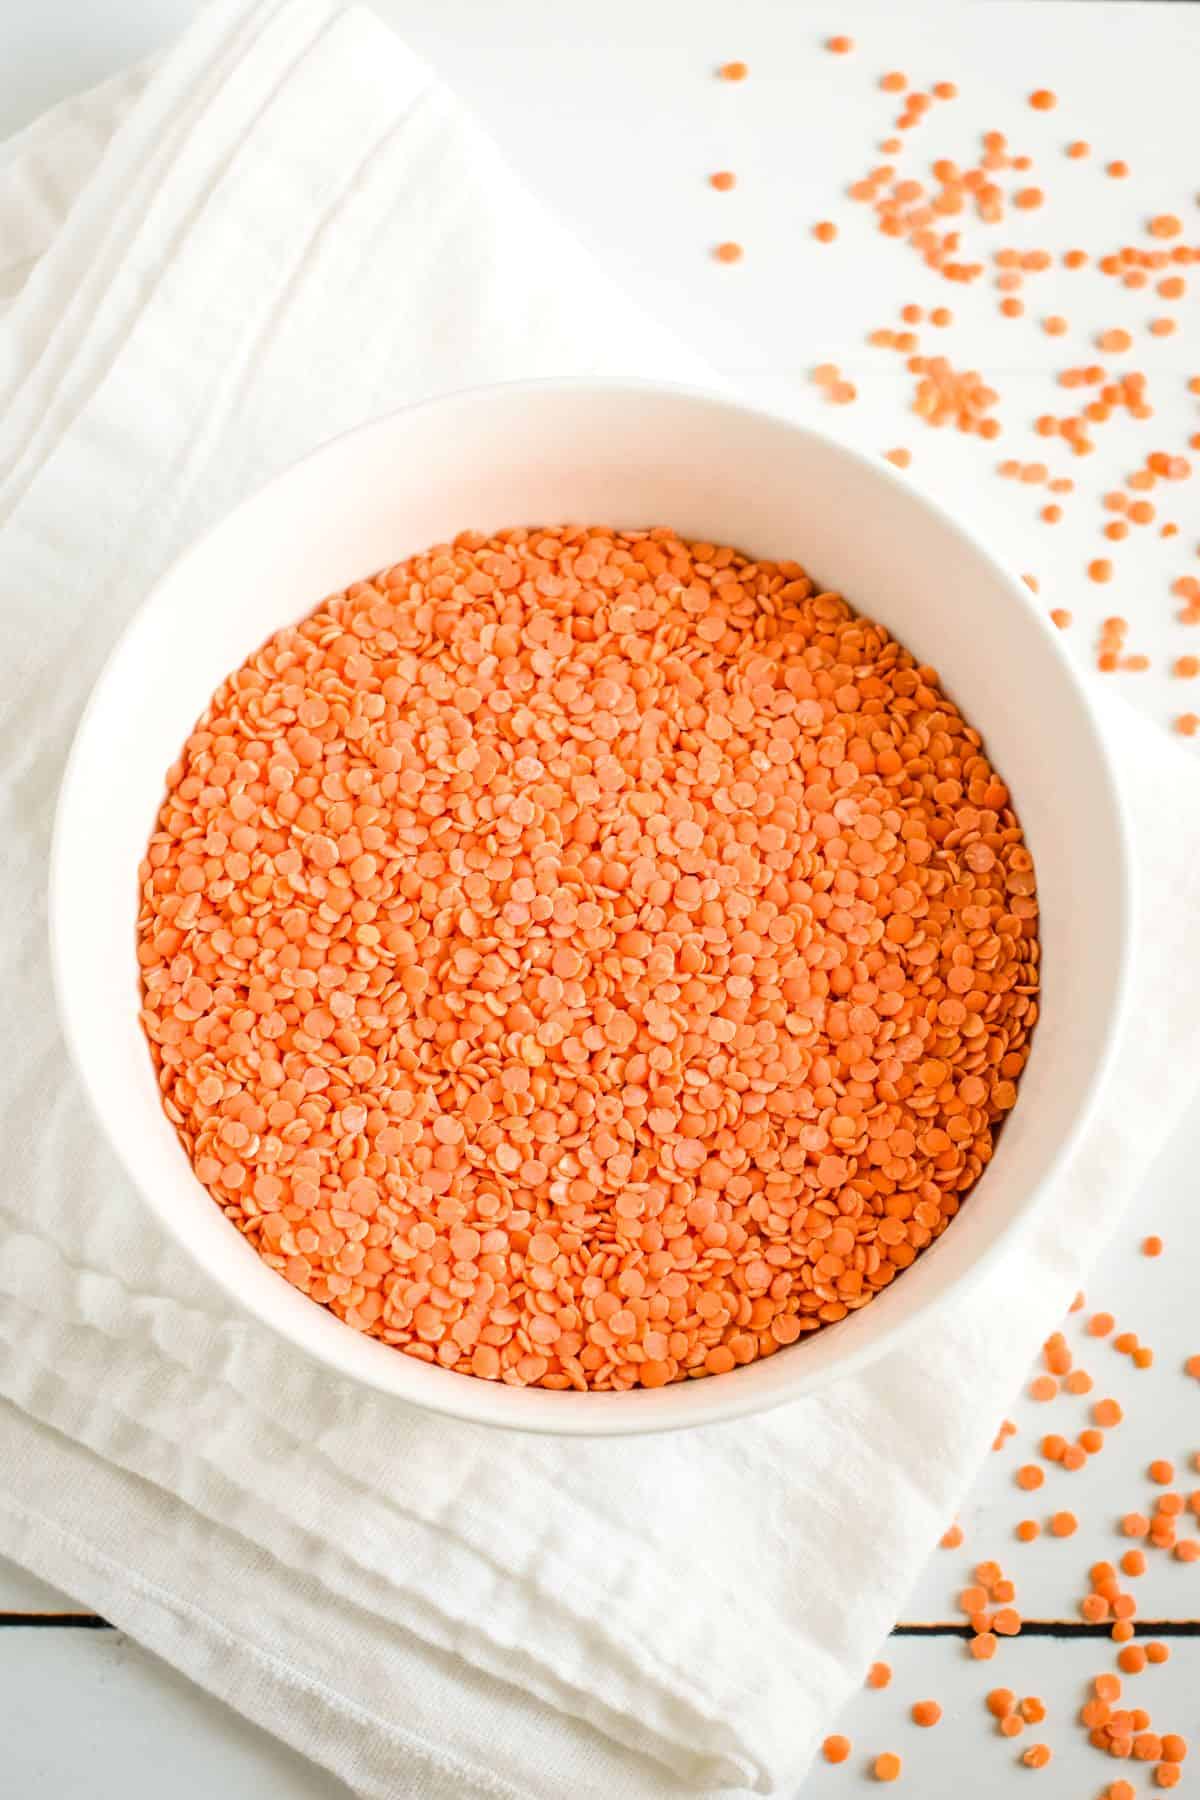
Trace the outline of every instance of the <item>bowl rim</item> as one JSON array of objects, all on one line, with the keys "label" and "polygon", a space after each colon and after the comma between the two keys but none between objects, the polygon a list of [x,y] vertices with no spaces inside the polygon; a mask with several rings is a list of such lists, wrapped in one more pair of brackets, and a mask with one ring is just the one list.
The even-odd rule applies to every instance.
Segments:
[{"label": "bowl rim", "polygon": [[[119,632],[95,678],[75,729],[58,790],[49,856],[47,918],[52,979],[60,1028],[93,1117],[131,1184],[171,1237],[216,1284],[229,1302],[305,1355],[326,1373],[430,1412],[495,1428],[565,1436],[627,1436],[698,1427],[772,1409],[830,1388],[899,1350],[950,1296],[965,1297],[1028,1231],[1046,1192],[1062,1173],[1086,1129],[1111,1069],[1131,998],[1138,895],[1128,803],[1086,682],[1023,583],[1008,569],[984,536],[964,524],[941,500],[913,487],[883,459],[876,459],[829,431],[714,388],[631,377],[582,376],[537,378],[466,386],[389,409],[325,439],[256,486],[186,543],[163,567]],[[395,423],[502,395],[516,399],[550,392],[578,396],[623,394],[634,400],[664,397],[789,431],[850,463],[927,513],[991,568],[1016,603],[1040,622],[1048,652],[1075,698],[1112,826],[1117,867],[1113,870],[1118,950],[1111,1006],[1082,1097],[1053,1154],[994,1237],[943,1293],[936,1291],[865,1344],[851,1347],[831,1366],[807,1374],[799,1357],[794,1377],[771,1393],[739,1386],[738,1371],[655,1391],[653,1408],[639,1421],[637,1389],[616,1395],[532,1390],[538,1402],[521,1418],[521,1390],[468,1377],[445,1381],[445,1396],[409,1393],[405,1380],[412,1359],[395,1353],[395,1383],[338,1365],[303,1327],[301,1314],[271,1317],[256,1294],[236,1291],[216,1258],[195,1246],[181,1221],[148,1189],[121,1134],[110,1126],[97,1093],[81,1015],[77,1012],[67,972],[68,913],[63,868],[71,841],[91,724],[114,672],[146,617],[161,603],[180,572],[215,536],[306,466],[336,455],[349,440]]]}]

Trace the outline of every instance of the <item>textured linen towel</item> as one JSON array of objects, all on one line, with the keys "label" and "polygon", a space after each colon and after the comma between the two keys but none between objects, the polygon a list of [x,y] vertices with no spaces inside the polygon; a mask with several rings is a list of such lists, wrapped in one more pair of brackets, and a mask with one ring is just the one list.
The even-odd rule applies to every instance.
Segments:
[{"label": "textured linen towel", "polygon": [[239,1313],[157,1230],[87,1118],[55,1028],[44,939],[44,875],[56,782],[82,700],[112,639],[174,551],[254,484],[332,433],[402,402],[476,381],[594,371],[691,377],[690,359],[627,303],[531,203],[440,86],[371,15],[309,0],[228,1],[205,13],[166,59],[58,110],[0,153],[0,786],[5,913],[0,969],[10,1048],[0,1071],[0,1549],[78,1597],[370,1797],[614,1800],[714,1791],[794,1794],[812,1749],[902,1606],[906,1587],[961,1499],[1005,1404],[1187,1096],[1200,1045],[1189,967],[1200,922],[1200,773],[1131,714],[1109,719],[1128,774],[1147,905],[1139,949],[1137,1031],[1121,1052],[1093,1131],[1012,1262],[902,1352],[820,1398],[728,1426],[627,1443],[519,1439],[433,1418],[335,1382]]}]

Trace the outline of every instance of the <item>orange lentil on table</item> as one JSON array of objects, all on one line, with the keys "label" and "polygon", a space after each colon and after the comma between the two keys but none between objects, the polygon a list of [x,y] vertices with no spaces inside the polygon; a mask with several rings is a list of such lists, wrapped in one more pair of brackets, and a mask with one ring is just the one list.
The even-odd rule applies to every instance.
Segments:
[{"label": "orange lentil on table", "polygon": [[876,1661],[871,1664],[866,1677],[866,1686],[877,1690],[885,1688],[890,1684],[892,1677],[891,1667],[886,1662]]},{"label": "orange lentil on table", "polygon": [[740,261],[745,254],[742,245],[735,241],[726,241],[717,245],[713,253],[716,260],[725,264],[731,264]]},{"label": "orange lentil on table", "polygon": [[1028,1767],[1032,1769],[1040,1769],[1046,1767],[1052,1758],[1052,1752],[1048,1745],[1042,1744],[1036,1744],[1031,1746],[1023,1752],[1021,1760]]},{"label": "orange lentil on table", "polygon": [[813,228],[813,236],[822,243],[829,243],[835,240],[837,236],[837,227],[832,221],[824,220],[815,224]]},{"label": "orange lentil on table", "polygon": [[839,1764],[847,1760],[851,1753],[852,1747],[851,1741],[842,1734],[833,1734],[825,1738],[822,1748],[825,1760],[832,1764]]},{"label": "orange lentil on table", "polygon": [[461,536],[337,594],[273,638],[222,685],[181,751],[140,872],[143,1016],[166,1108],[202,1182],[271,1268],[352,1325],[424,1361],[521,1386],[627,1389],[734,1370],[864,1306],[944,1230],[991,1155],[996,1130],[1013,1105],[1035,1015],[1038,965],[1033,867],[1005,788],[931,670],[801,570],[673,535],[570,527]]},{"label": "orange lentil on table", "polygon": [[849,54],[854,48],[854,40],[848,36],[842,35],[829,37],[826,42],[826,48],[831,52],[837,54]]},{"label": "orange lentil on table", "polygon": [[733,172],[724,170],[713,173],[709,178],[711,186],[715,189],[723,192],[732,190],[736,184],[736,177]]},{"label": "orange lentil on table", "polygon": [[913,1721],[920,1727],[928,1728],[936,1725],[942,1717],[942,1708],[938,1702],[931,1700],[927,1700],[914,1703],[911,1710]]},{"label": "orange lentil on table", "polygon": [[722,65],[718,72],[722,79],[733,82],[739,82],[745,79],[749,73],[748,65],[741,61],[731,61]]},{"label": "orange lentil on table", "polygon": [[873,1765],[873,1772],[875,1779],[881,1782],[892,1782],[898,1779],[901,1773],[902,1765],[900,1757],[893,1753],[882,1753],[875,1758]]}]

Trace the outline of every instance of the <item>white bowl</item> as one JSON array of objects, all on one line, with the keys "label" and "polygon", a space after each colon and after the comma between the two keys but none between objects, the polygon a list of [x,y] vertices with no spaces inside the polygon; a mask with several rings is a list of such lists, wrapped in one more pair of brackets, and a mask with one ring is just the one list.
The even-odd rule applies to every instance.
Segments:
[{"label": "white bowl", "polygon": [[[61,791],[53,852],[51,932],[61,1015],[67,1040],[101,1123],[148,1206],[230,1297],[331,1370],[433,1410],[507,1427],[601,1435],[700,1424],[806,1395],[878,1357],[970,1280],[1030,1216],[1079,1133],[1110,1055],[1126,987],[1132,906],[1130,863],[1116,782],[1081,686],[1041,608],[965,530],[889,471],[810,430],[703,393],[631,383],[550,382],[468,391],[399,412],[330,442],[244,502],[181,557],[153,591],[112,654],[82,719]],[[671,526],[684,535],[799,561],[937,668],[1011,787],[1037,865],[1043,953],[1042,1010],[1020,1096],[990,1165],[948,1231],[872,1304],[798,1345],[727,1375],[623,1394],[580,1394],[508,1387],[426,1365],[353,1330],[291,1287],[261,1261],[200,1185],[162,1109],[138,1015],[137,870],[164,791],[164,775],[219,682],[268,636],[350,582],[460,531],[567,522]]]}]

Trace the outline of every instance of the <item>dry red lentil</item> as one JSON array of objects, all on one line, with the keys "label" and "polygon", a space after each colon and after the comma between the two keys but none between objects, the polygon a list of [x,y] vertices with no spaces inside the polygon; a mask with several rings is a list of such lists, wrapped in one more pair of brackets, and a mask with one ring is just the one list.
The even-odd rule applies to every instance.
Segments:
[{"label": "dry red lentil", "polygon": [[876,1661],[871,1664],[866,1677],[866,1686],[877,1690],[885,1688],[890,1684],[892,1677],[892,1671],[890,1665],[882,1661]]},{"label": "dry red lentil", "polygon": [[853,39],[844,35],[829,37],[826,44],[828,50],[836,54],[848,54],[855,48]]},{"label": "dry red lentil", "polygon": [[833,1734],[825,1738],[822,1748],[825,1760],[832,1764],[839,1764],[847,1760],[851,1752],[852,1747],[851,1742],[848,1738],[840,1734]]},{"label": "dry red lentil", "polygon": [[736,184],[736,177],[733,172],[724,170],[713,173],[709,178],[711,186],[715,189],[722,192],[732,190]]},{"label": "dry red lentil", "polygon": [[919,1726],[927,1728],[934,1726],[939,1722],[942,1716],[942,1708],[938,1702],[931,1700],[915,1702],[911,1708],[913,1721]]},{"label": "dry red lentil", "polygon": [[941,1233],[990,1156],[995,1129],[1013,1106],[1037,1005],[1033,868],[1005,789],[931,671],[792,563],[762,563],[670,534],[567,528],[463,536],[327,600],[301,625],[281,631],[222,686],[181,752],[141,871],[143,1015],[167,1109],[202,1181],[271,1267],[354,1326],[422,1359],[513,1384],[616,1389],[731,1371],[865,1305]]},{"label": "dry red lentil", "polygon": [[882,1753],[876,1757],[873,1766],[873,1772],[876,1780],[883,1782],[893,1782],[900,1776],[902,1765],[900,1757],[893,1753]]}]

